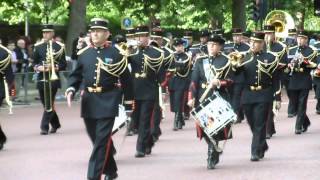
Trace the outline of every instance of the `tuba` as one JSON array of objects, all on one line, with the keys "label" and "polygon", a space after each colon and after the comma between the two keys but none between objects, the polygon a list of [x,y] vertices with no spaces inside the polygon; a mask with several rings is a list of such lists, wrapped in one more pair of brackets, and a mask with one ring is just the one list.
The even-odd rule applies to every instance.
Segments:
[{"label": "tuba", "polygon": [[287,12],[279,10],[274,10],[270,12],[269,12],[266,17],[264,23],[264,24],[273,25],[275,26],[275,35],[277,40],[282,39],[286,39],[284,38],[288,37],[288,30],[291,29],[295,28],[295,25],[293,17]]}]

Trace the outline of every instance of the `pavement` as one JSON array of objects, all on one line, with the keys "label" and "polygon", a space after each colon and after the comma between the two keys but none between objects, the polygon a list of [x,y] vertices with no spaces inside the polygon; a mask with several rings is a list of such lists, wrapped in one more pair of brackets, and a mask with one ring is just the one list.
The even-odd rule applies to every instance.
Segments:
[{"label": "pavement", "polygon": [[[186,125],[182,131],[172,131],[173,121],[173,116],[168,107],[165,111],[165,119],[161,122],[162,135],[152,150],[152,154],[140,159],[134,158],[137,136],[124,137],[125,129],[120,130],[113,138],[117,151],[116,159],[118,166],[119,180],[228,180],[320,180],[320,115],[315,114],[315,102],[314,95],[311,91],[309,98],[307,113],[311,121],[311,126],[306,133],[299,135],[294,135],[295,118],[287,118],[287,98],[283,98],[282,107],[276,119],[276,126],[277,134],[268,141],[269,147],[264,159],[258,162],[250,162],[250,146],[252,136],[246,121],[235,125],[233,129],[233,139],[227,142],[219,163],[214,170],[206,170],[207,147],[206,143],[196,138],[195,125],[193,120],[186,121]],[[0,153],[0,180],[85,180],[88,162],[92,146],[86,133],[83,121],[80,117],[80,107],[79,102],[75,102],[71,108],[67,107],[65,102],[59,102],[56,107],[62,126],[58,133],[40,137],[40,121],[42,113],[42,108],[38,103],[27,106],[16,106],[13,115],[8,115],[7,109],[0,109],[0,123],[8,138],[4,148]]]}]

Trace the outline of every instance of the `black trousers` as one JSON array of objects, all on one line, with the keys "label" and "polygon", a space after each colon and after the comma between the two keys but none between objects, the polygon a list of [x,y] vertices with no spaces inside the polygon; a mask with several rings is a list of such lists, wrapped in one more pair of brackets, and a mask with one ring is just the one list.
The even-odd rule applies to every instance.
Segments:
[{"label": "black trousers", "polygon": [[102,174],[111,175],[117,172],[117,166],[115,160],[113,156],[112,149],[113,146],[111,137],[112,131],[113,126],[115,118],[103,118],[101,119],[85,119],[87,120],[94,121],[96,122],[95,131],[95,136],[91,137],[92,132],[88,133],[90,137],[90,139],[94,139],[93,148],[90,158],[88,168],[88,173],[87,175],[88,179],[93,180],[100,180]]},{"label": "black trousers", "polygon": [[151,134],[151,120],[153,113],[155,102],[155,100],[136,100],[136,108],[139,118],[139,122],[138,137],[136,146],[136,150],[140,152],[145,152],[146,148],[150,148],[152,147],[154,142],[153,141]]},{"label": "black trousers", "polygon": [[306,128],[310,125],[310,121],[307,115],[306,116],[307,103],[309,92],[309,90],[308,89],[304,89],[302,90],[291,90],[292,94],[292,98],[296,103],[297,115],[295,128],[296,130],[300,130],[304,128]]},{"label": "black trousers", "polygon": [[315,96],[317,100],[316,109],[316,110],[319,114],[320,110],[320,84],[318,85],[316,85]]},{"label": "black trousers", "polygon": [[[139,127],[139,111],[138,113],[136,108],[135,108],[132,113],[131,118],[131,120],[129,124],[128,130],[130,131],[137,130]],[[136,105],[136,100],[135,103]]]},{"label": "black trousers", "polygon": [[6,137],[6,136],[3,131],[1,127],[1,124],[0,126],[0,144],[1,144],[5,143],[7,138]]},{"label": "black trousers", "polygon": [[241,83],[236,83],[232,85],[231,90],[231,104],[234,110],[237,115],[239,120],[243,120],[244,118],[244,116],[241,104],[241,96],[243,88],[243,84]]},{"label": "black trousers", "polygon": [[266,131],[267,134],[272,135],[276,133],[274,121],[274,116],[275,118],[273,111],[272,112],[273,107],[274,106],[270,105],[268,113],[268,117],[266,127],[267,128]]},{"label": "black trousers", "polygon": [[288,114],[292,115],[296,115],[297,113],[297,105],[298,103],[295,97],[292,96],[294,96],[294,92],[291,91],[293,90],[286,90],[288,97],[289,102],[288,103]]},{"label": "black trousers", "polygon": [[159,104],[159,101],[156,101],[154,107],[153,115],[152,120],[152,127],[151,132],[152,136],[159,137],[161,134],[161,130],[160,125],[162,116],[162,112],[161,108]]},{"label": "black trousers", "polygon": [[266,150],[268,147],[266,140],[266,124],[268,116],[269,108],[270,110],[271,103],[267,103],[263,102],[265,103],[244,104],[244,112],[251,130],[252,134],[253,134],[251,148],[251,154],[253,155],[257,155],[261,152]]},{"label": "black trousers", "polygon": [[[58,129],[57,128],[61,127],[61,126],[58,115],[54,109],[54,103],[56,94],[58,90],[58,88],[54,86],[52,86],[51,89],[51,94],[52,106],[52,111],[50,112],[44,111],[43,114],[40,126],[41,130],[48,131],[49,129],[49,124],[51,124],[52,128]],[[45,106],[45,97],[43,83],[40,82],[38,85],[38,89],[42,105]]]}]

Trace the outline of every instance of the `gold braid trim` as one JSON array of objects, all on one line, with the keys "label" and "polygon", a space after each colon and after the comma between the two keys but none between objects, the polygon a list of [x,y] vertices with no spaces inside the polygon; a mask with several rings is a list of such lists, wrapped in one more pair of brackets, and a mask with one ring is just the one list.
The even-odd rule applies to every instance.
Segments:
[{"label": "gold braid trim", "polygon": [[98,62],[99,66],[98,67],[102,69],[108,73],[116,77],[118,77],[124,72],[126,68],[128,63],[127,61],[127,57],[126,56],[122,56],[124,57],[118,62],[114,64],[108,64],[103,62],[101,58],[97,57]]},{"label": "gold braid trim", "polygon": [[147,72],[147,67],[148,67],[154,71],[154,72],[158,72],[159,71],[164,59],[163,57],[164,55],[162,51],[161,54],[158,58],[152,58],[145,54],[143,54],[144,58],[144,64],[143,71],[146,72]]},{"label": "gold braid trim", "polygon": [[179,77],[183,77],[184,78],[188,76],[191,69],[192,61],[191,62],[191,57],[188,53],[184,53],[186,54],[188,58],[187,59],[183,61],[183,63],[188,62],[187,69],[186,73],[182,74],[183,73],[176,72],[176,73]]},{"label": "gold braid trim", "polygon": [[7,50],[8,55],[5,59],[1,60],[0,61],[0,73],[3,74],[4,74],[4,72],[8,65],[10,64],[11,60],[11,51],[6,48],[0,44],[0,48],[3,48],[6,52]]},{"label": "gold braid trim", "polygon": [[57,42],[56,43],[60,45],[61,48],[56,52],[53,53],[54,58],[56,63],[57,63],[57,60],[62,56],[64,51],[65,51],[65,47],[63,43]]}]

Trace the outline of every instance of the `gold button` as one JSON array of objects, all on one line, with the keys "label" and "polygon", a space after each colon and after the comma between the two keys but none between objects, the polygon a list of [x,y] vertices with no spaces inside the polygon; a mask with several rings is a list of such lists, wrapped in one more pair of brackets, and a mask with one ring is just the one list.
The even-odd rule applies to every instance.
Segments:
[{"label": "gold button", "polygon": [[96,77],[93,78],[96,79]]}]

